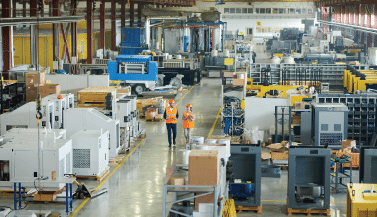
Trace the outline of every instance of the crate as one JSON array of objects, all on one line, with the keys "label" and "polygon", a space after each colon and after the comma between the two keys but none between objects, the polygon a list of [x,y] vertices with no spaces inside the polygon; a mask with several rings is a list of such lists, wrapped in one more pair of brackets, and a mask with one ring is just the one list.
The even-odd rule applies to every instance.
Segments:
[{"label": "crate", "polygon": [[[372,194],[363,192],[366,191],[371,190],[371,185],[373,184],[359,184],[353,183],[355,184],[347,184],[347,210],[346,217],[363,216],[367,217],[372,216],[377,216],[377,196],[373,196],[369,198],[367,197],[371,195]],[[376,193],[373,194],[376,195]]]},{"label": "crate", "polygon": [[93,103],[99,102],[97,103],[102,103],[106,102],[106,97],[108,93],[111,93],[114,99],[115,97],[116,99],[117,87],[89,87],[91,88],[86,88],[82,90],[78,91],[78,104]]}]

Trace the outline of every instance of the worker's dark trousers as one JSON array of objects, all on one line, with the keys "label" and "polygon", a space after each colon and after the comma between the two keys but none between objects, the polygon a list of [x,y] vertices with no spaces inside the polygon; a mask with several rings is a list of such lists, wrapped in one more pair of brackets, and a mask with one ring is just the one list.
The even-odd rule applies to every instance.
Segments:
[{"label": "worker's dark trousers", "polygon": [[177,124],[175,123],[168,123],[166,124],[168,133],[168,141],[170,146],[172,144],[171,139],[171,131],[173,131],[173,144],[176,144],[176,136],[177,132],[176,128]]}]

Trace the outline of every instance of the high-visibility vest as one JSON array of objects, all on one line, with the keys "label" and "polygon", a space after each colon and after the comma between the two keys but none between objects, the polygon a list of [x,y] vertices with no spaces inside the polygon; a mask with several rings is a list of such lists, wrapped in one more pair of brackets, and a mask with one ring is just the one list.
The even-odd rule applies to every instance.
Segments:
[{"label": "high-visibility vest", "polygon": [[177,120],[173,118],[176,118],[176,110],[175,106],[170,112],[170,107],[166,108],[166,123],[177,123]]},{"label": "high-visibility vest", "polygon": [[[187,120],[183,121],[183,128],[191,128],[191,130],[194,126],[194,121],[190,121]],[[184,117],[187,118],[188,118],[188,116],[187,112],[184,112]],[[195,114],[191,112],[190,111],[190,116],[192,116]]]}]

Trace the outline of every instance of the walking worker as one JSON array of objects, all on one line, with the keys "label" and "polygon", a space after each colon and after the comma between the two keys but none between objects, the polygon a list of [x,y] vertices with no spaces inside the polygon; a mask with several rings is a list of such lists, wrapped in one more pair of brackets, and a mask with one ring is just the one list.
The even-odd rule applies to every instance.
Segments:
[{"label": "walking worker", "polygon": [[186,106],[187,110],[183,115],[182,117],[183,123],[184,133],[186,140],[186,145],[191,139],[191,132],[194,126],[195,115],[192,111],[192,106],[191,104],[187,104]]},{"label": "walking worker", "polygon": [[177,132],[176,131],[177,127],[176,127],[178,116],[179,118],[178,111],[178,110],[175,106],[174,108],[175,102],[173,99],[170,99],[169,102],[169,107],[167,108],[166,109],[164,113],[164,119],[166,119],[166,123],[168,134],[168,138],[169,146],[170,148],[172,143],[171,138],[171,133],[173,130],[173,144],[176,145],[176,136]]}]

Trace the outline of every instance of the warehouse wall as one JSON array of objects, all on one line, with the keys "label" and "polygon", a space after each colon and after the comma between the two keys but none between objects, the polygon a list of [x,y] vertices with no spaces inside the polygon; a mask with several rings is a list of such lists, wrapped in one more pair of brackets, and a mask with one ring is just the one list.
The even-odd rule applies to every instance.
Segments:
[{"label": "warehouse wall", "polygon": [[[304,28],[304,25],[300,23],[302,19],[314,19],[316,15],[316,8],[313,2],[227,2],[222,5],[217,5],[213,2],[196,2],[195,7],[199,8],[208,7],[216,7],[222,14],[222,21],[227,22],[227,30],[235,34],[237,31],[247,33],[248,28],[252,28],[253,37],[272,37],[274,32],[278,32],[282,28],[293,27]],[[226,8],[240,9],[241,13],[231,13],[224,10]],[[261,8],[271,10],[270,14],[262,13],[257,13],[257,9]],[[287,12],[283,14],[273,14],[273,9],[283,9]],[[307,13],[296,13],[296,8],[297,9],[305,9]],[[242,13],[252,7],[252,13]],[[257,26],[257,21],[260,21],[261,26]],[[290,13],[294,8],[295,13]],[[311,14],[309,14],[309,10],[311,10]]]}]

